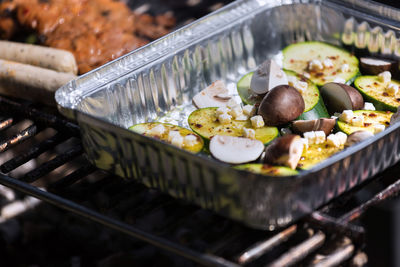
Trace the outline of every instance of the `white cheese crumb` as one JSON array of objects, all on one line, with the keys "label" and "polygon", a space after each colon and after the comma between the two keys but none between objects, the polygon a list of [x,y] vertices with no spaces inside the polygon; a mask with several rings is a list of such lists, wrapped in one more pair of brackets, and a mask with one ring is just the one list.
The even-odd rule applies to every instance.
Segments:
[{"label": "white cheese crumb", "polygon": [[318,150],[319,152],[323,150],[319,147],[317,150]]},{"label": "white cheese crumb", "polygon": [[356,116],[355,118],[354,116],[351,122],[352,125],[357,127],[361,127],[364,126],[364,117],[362,116]]},{"label": "white cheese crumb", "polygon": [[308,83],[306,82],[301,81],[297,81],[293,87],[294,87],[302,94],[304,94],[308,87]]},{"label": "white cheese crumb", "polygon": [[232,107],[229,113],[233,118],[236,118],[242,115],[243,115],[243,111],[240,105],[235,105],[237,106]]},{"label": "white cheese crumb", "polygon": [[256,112],[256,107],[253,105],[245,105],[243,108],[243,113],[248,116],[250,117],[254,115]]},{"label": "white cheese crumb", "polygon": [[385,125],[381,124],[374,124],[373,126],[374,130],[374,134],[376,134],[385,130]]},{"label": "white cheese crumb", "polygon": [[222,114],[218,116],[218,119],[221,124],[227,124],[231,122],[232,116],[231,116],[227,114]]},{"label": "white cheese crumb", "polygon": [[216,115],[218,116],[222,114],[228,114],[230,110],[229,108],[225,107],[219,107],[216,111]]},{"label": "white cheese crumb", "polygon": [[314,59],[308,62],[308,70],[315,71],[322,70],[323,68],[323,66],[320,60]]},{"label": "white cheese crumb", "polygon": [[323,61],[323,66],[327,68],[333,67],[333,63],[331,59],[327,58]]},{"label": "white cheese crumb", "polygon": [[316,143],[316,136],[314,131],[309,131],[311,132],[306,132],[303,134],[304,138],[308,140],[308,144],[310,145]]},{"label": "white cheese crumb", "polygon": [[176,136],[180,136],[180,132],[176,130],[172,130],[174,131],[169,131],[168,136],[168,140],[170,143],[172,139]]},{"label": "white cheese crumb", "polygon": [[398,85],[391,83],[387,86],[386,91],[389,95],[395,96],[397,93],[399,89]]},{"label": "white cheese crumb", "polygon": [[368,102],[365,102],[363,109],[364,110],[376,110],[373,104]]},{"label": "white cheese crumb", "polygon": [[340,131],[335,134],[335,135],[338,139],[340,143],[340,145],[344,145],[346,143],[347,139],[347,135],[344,133]]},{"label": "white cheese crumb", "polygon": [[238,104],[235,99],[231,98],[226,105],[228,107],[232,109],[234,107],[238,105]]},{"label": "white cheese crumb", "polygon": [[323,131],[315,131],[315,138],[316,136],[315,143],[317,144],[321,144],[325,142],[326,138],[325,132]]},{"label": "white cheese crumb", "polygon": [[248,120],[248,116],[243,114],[235,118],[235,120],[240,121],[247,121]]},{"label": "white cheese crumb", "polygon": [[309,145],[309,140],[306,138],[301,138],[302,143],[303,141],[304,149],[308,149]]},{"label": "white cheese crumb", "polygon": [[332,81],[336,83],[341,83],[343,84],[347,81],[345,80],[344,79],[340,77],[337,77]]},{"label": "white cheese crumb", "polygon": [[349,65],[347,64],[343,64],[340,69],[340,72],[344,73],[345,72],[349,71]]},{"label": "white cheese crumb", "polygon": [[251,123],[253,128],[260,128],[264,126],[265,124],[263,119],[262,116],[258,115],[251,117]]},{"label": "white cheese crumb", "polygon": [[390,83],[391,79],[391,73],[389,71],[385,71],[383,72],[378,74],[379,80],[384,83],[386,83],[384,84]]},{"label": "white cheese crumb", "polygon": [[340,147],[341,143],[338,137],[334,134],[330,134],[327,138],[326,141],[329,146],[338,147]]},{"label": "white cheese crumb", "polygon": [[188,134],[190,135],[186,135],[184,138],[184,141],[183,142],[185,146],[192,146],[196,144],[197,142],[197,137],[191,134]]},{"label": "white cheese crumb", "polygon": [[339,116],[339,120],[347,123],[351,122],[354,116],[353,111],[351,110],[344,110]]},{"label": "white cheese crumb", "polygon": [[329,118],[337,120],[338,118],[338,116],[332,116]]},{"label": "white cheese crumb", "polygon": [[150,131],[151,134],[153,135],[160,136],[166,131],[165,127],[161,124],[156,125],[158,126],[153,127]]},{"label": "white cheese crumb", "polygon": [[304,72],[303,75],[305,77],[309,79],[311,76],[308,72]]},{"label": "white cheese crumb", "polygon": [[280,130],[282,135],[292,134],[292,131],[288,128],[281,128],[281,130]]},{"label": "white cheese crumb", "polygon": [[244,126],[243,131],[243,136],[247,138],[254,139],[255,139],[255,130],[250,128],[245,128]]},{"label": "white cheese crumb", "polygon": [[182,147],[184,140],[184,139],[181,135],[177,136],[179,135],[175,136],[174,136],[171,141],[171,144],[180,148]]}]

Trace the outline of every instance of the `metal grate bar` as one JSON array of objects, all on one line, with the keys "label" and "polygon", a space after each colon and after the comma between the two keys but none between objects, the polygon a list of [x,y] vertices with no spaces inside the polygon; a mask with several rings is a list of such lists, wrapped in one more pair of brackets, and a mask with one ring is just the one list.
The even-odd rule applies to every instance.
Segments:
[{"label": "metal grate bar", "polygon": [[325,257],[317,263],[310,265],[310,267],[329,267],[338,266],[343,262],[347,260],[353,255],[354,251],[355,248],[353,244],[347,244],[343,245],[337,249],[331,254]]},{"label": "metal grate bar", "polygon": [[59,155],[53,159],[43,164],[37,168],[25,174],[20,180],[26,182],[31,183],[35,181],[46,174],[66,163],[70,161],[77,156],[83,153],[83,149],[81,145],[77,145],[71,149]]},{"label": "metal grate bar", "polygon": [[91,173],[93,173],[96,169],[97,168],[90,164],[87,164],[82,167],[68,175],[50,185],[48,188],[48,191],[55,191],[59,190],[64,189],[69,186],[80,180]]},{"label": "metal grate bar", "polygon": [[325,240],[325,234],[320,231],[314,235],[298,245],[294,247],[287,252],[282,255],[275,261],[268,265],[268,267],[274,267],[291,266],[297,263],[311,253],[317,249],[322,246]]},{"label": "metal grate bar", "polygon": [[13,118],[7,118],[9,119],[2,120],[0,123],[0,130],[4,130],[11,126],[13,124],[14,120]]},{"label": "metal grate bar", "polygon": [[177,254],[198,263],[209,266],[239,267],[239,265],[219,257],[212,255],[197,252],[164,239],[150,234],[130,225],[106,216],[68,200],[65,199],[37,188],[24,182],[17,180],[2,174],[0,174],[0,184],[18,190],[52,204],[91,220],[99,223],[135,238],[149,243],[155,246]]},{"label": "metal grate bar", "polygon": [[259,242],[255,244],[242,253],[238,258],[238,262],[241,264],[245,264],[250,262],[258,258],[267,252],[280,244],[284,242],[291,236],[297,232],[297,225],[293,225],[272,237],[264,241]]},{"label": "metal grate bar", "polygon": [[23,130],[17,134],[6,140],[0,143],[0,152],[4,152],[8,150],[10,148],[16,145],[33,136],[39,131],[39,127],[34,124]]},{"label": "metal grate bar", "polygon": [[60,133],[57,133],[57,134],[50,138],[49,138],[38,144],[33,145],[27,152],[18,155],[6,162],[2,165],[1,164],[0,169],[3,173],[7,173],[17,168],[27,162],[33,158],[37,157],[46,151],[71,137]]}]

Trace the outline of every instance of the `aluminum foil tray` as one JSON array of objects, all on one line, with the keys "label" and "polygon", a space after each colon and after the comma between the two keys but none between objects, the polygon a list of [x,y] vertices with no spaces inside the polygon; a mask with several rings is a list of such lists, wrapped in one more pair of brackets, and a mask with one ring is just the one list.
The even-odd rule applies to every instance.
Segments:
[{"label": "aluminum foil tray", "polygon": [[129,126],[137,123],[165,119],[184,125],[186,116],[191,110],[191,99],[200,90],[217,79],[223,79],[232,89],[241,76],[250,71],[266,59],[272,57],[279,59],[281,49],[290,43],[308,40],[319,40],[346,47],[362,53],[374,54],[397,59],[400,53],[400,41],[395,31],[400,28],[400,11],[369,2],[344,0],[297,1],[244,0],[235,2],[187,26],[72,81],[58,90],[55,96],[59,109],[64,115],[77,121],[81,127],[84,146],[91,162],[100,168],[128,179],[134,179],[176,197],[181,198],[256,228],[271,230],[279,226],[283,226],[308,213],[335,197],[397,162],[400,157],[399,124],[394,125],[374,137],[340,152],[312,169],[291,177],[269,177],[236,170],[205,155],[195,155],[172,146],[127,130]]}]

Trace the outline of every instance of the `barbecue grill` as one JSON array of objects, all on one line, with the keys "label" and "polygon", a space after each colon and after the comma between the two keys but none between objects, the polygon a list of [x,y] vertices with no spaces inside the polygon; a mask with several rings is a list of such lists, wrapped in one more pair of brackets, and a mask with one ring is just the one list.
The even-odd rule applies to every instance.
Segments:
[{"label": "barbecue grill", "polygon": [[[239,223],[219,216],[212,212],[173,198],[132,181],[127,181],[96,169],[86,160],[80,138],[79,127],[61,116],[53,109],[36,106],[32,103],[0,96],[0,156],[0,184],[4,185],[0,191],[1,218],[0,223],[1,251],[11,251],[7,241],[13,239],[8,222],[17,216],[29,213],[47,214],[40,210],[40,203],[27,196],[27,194],[61,209],[49,214],[57,214],[64,210],[85,219],[86,228],[94,228],[99,232],[104,226],[122,234],[118,236],[123,247],[126,242],[152,250],[154,246],[167,252],[160,259],[173,259],[164,263],[173,265],[246,266],[308,266],[365,266],[367,262],[366,248],[370,245],[365,233],[377,231],[377,229],[366,229],[370,223],[361,220],[363,214],[369,211],[371,207],[390,197],[396,196],[400,189],[400,165],[398,164],[327,204],[308,216],[284,228],[271,232],[251,229]],[[79,266],[79,259],[71,257],[71,265]],[[6,263],[11,265],[14,259],[6,259]],[[151,244],[151,248],[143,243],[138,240]],[[164,264],[151,259],[159,265]],[[45,218],[41,220],[52,220],[52,218]],[[69,215],[61,213],[61,217]]]}]

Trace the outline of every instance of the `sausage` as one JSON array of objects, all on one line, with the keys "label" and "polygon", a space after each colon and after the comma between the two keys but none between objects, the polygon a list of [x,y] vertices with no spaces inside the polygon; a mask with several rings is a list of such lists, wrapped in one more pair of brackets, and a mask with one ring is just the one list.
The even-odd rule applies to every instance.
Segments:
[{"label": "sausage", "polygon": [[61,72],[67,72],[77,74],[78,70],[77,64],[74,56],[71,52],[64,50],[53,48],[36,45],[18,43],[14,42],[4,41],[0,41],[0,59],[8,60],[32,65],[54,70]]},{"label": "sausage", "polygon": [[39,67],[0,59],[0,93],[11,96],[37,101],[46,104],[51,105],[55,105],[54,92],[63,85],[76,77],[75,75],[71,73],[59,72]]}]

